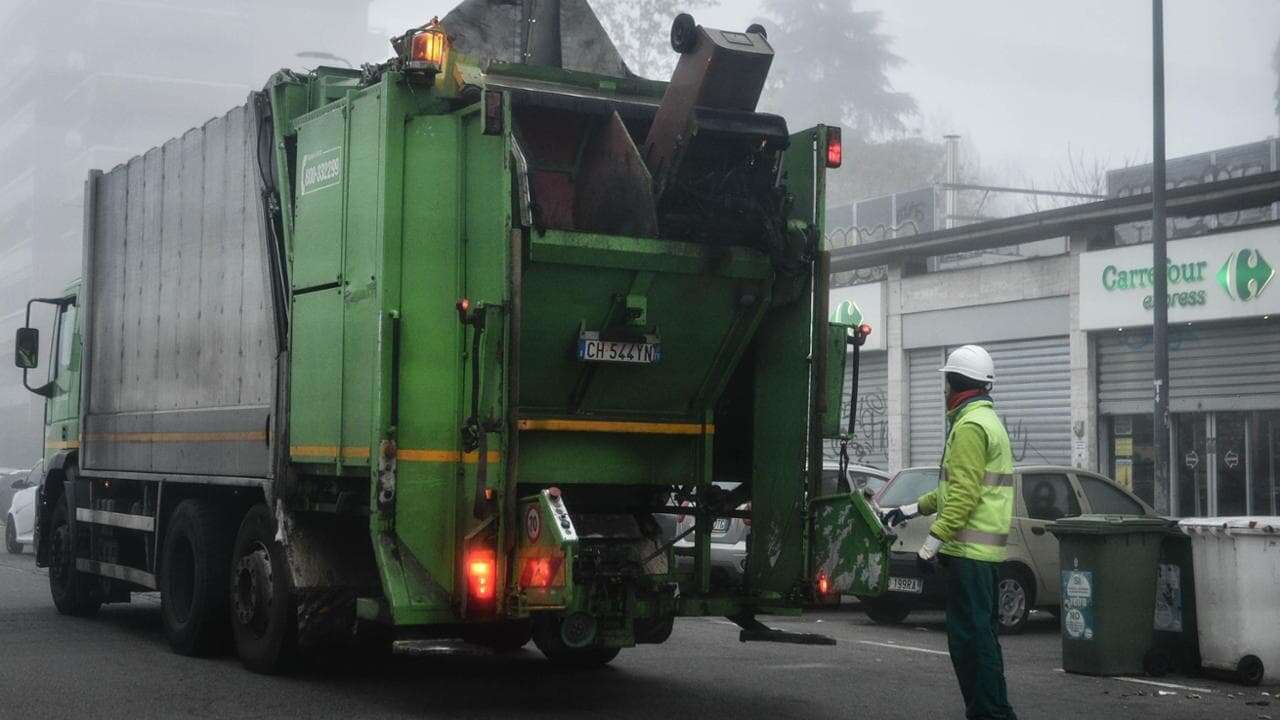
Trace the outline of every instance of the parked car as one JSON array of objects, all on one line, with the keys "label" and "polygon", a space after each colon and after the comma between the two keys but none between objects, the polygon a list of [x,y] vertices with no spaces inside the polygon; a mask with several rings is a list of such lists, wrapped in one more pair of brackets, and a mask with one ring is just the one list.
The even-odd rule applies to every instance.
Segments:
[{"label": "parked car", "polygon": [[[1028,466],[1015,469],[1014,515],[1009,537],[1007,561],[1001,566],[998,603],[1001,633],[1012,634],[1022,631],[1032,609],[1044,609],[1056,614],[1060,603],[1060,567],[1057,538],[1045,528],[1054,520],[1090,513],[1130,515],[1155,515],[1153,508],[1106,477],[1069,467],[1051,466]],[[935,575],[923,576],[916,567],[915,555],[927,535],[934,517],[917,517],[896,528],[897,538],[892,549],[888,592],[881,597],[865,600],[863,606],[869,617],[876,623],[891,624],[903,622],[913,610],[942,608],[945,604],[945,568]],[[879,508],[886,509],[916,502],[920,496],[938,487],[938,467],[918,467],[901,470],[873,500]]]},{"label": "parked car", "polygon": [[5,519],[5,541],[7,553],[18,554],[23,551],[23,546],[33,544],[34,540],[35,510],[36,498],[43,470],[43,459],[34,465],[27,473],[10,482],[9,487],[15,491]]},{"label": "parked car", "polygon": [[823,481],[822,494],[827,495],[839,492],[850,492],[855,490],[865,493],[869,499],[877,494],[889,483],[890,477],[889,473],[871,466],[850,464],[847,468],[847,476],[844,482],[840,482],[838,462],[825,462],[823,469]]},{"label": "parked car", "polygon": [[[747,553],[746,541],[750,531],[750,521],[742,518],[719,518],[714,521],[710,540],[713,582],[719,584],[738,585],[745,570]],[[690,530],[696,521],[692,515],[676,515],[676,537]],[[694,546],[690,536],[676,542],[677,553],[688,553]],[[717,481],[713,485],[726,492],[730,492],[742,484],[738,482]],[[750,503],[739,506],[739,510],[750,510]],[[682,558],[682,562],[691,560],[691,556]]]}]

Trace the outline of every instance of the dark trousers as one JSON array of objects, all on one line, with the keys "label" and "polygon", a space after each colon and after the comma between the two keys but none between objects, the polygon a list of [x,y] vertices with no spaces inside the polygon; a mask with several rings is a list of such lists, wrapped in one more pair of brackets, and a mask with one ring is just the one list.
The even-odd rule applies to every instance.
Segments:
[{"label": "dark trousers", "polygon": [[1008,701],[1001,648],[998,641],[998,599],[999,565],[995,563],[945,556],[943,561],[947,569],[947,586],[946,625],[950,655],[963,697],[968,720],[1015,720],[1016,716]]}]

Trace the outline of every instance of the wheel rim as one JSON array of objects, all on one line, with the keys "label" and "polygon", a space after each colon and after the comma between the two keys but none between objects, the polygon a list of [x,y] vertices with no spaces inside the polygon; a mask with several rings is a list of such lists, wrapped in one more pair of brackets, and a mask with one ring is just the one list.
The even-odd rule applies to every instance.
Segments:
[{"label": "wheel rim", "polygon": [[274,598],[272,583],[272,572],[269,551],[260,543],[254,542],[237,562],[233,586],[234,610],[237,623],[259,637],[263,636],[267,629]]},{"label": "wheel rim", "polygon": [[999,584],[999,604],[1001,624],[1007,627],[1013,627],[1020,622],[1026,610],[1026,591],[1020,582],[1014,579],[1004,579]]}]

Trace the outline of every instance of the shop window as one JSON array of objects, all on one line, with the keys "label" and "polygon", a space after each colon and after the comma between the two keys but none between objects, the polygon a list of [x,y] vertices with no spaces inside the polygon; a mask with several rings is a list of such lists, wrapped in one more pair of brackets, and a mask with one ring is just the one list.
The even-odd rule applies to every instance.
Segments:
[{"label": "shop window", "polygon": [[1082,514],[1074,491],[1066,475],[1058,474],[1028,474],[1022,476],[1022,496],[1030,519],[1053,521]]},{"label": "shop window", "polygon": [[1141,515],[1145,514],[1144,508],[1137,502],[1106,482],[1095,478],[1077,475],[1077,478],[1091,507],[1091,512],[1100,514]]}]

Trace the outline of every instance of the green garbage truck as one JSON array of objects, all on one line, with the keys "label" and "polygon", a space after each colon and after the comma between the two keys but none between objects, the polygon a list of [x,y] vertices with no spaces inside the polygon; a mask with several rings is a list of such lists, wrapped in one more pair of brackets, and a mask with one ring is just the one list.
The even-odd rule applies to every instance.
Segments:
[{"label": "green garbage truck", "polygon": [[[160,592],[164,631],[175,652],[201,656],[233,644],[247,668],[277,672],[306,648],[404,637],[450,638],[503,650],[533,642],[553,662],[586,667],[611,661],[623,647],[666,641],[678,616],[724,616],[741,625],[741,640],[825,641],[767,628],[758,616],[796,613],[819,592],[874,594],[887,582],[885,532],[860,496],[819,497],[822,439],[837,436],[845,364],[865,330],[829,323],[823,229],[825,173],[841,161],[838,127],[789,132],[784,119],[755,110],[773,56],[763,28],[721,32],[679,17],[671,32],[679,63],[669,83],[573,68],[570,56],[583,54],[553,18],[536,25],[513,58],[469,49],[467,28],[434,21],[394,39],[395,56],[381,64],[278,73],[242,106],[85,182],[83,277],[61,297],[32,299],[15,351],[28,388],[46,397],[45,475],[39,497],[35,550],[60,613],[87,617],[138,592]],[[713,577],[709,555],[716,520],[749,519],[752,532],[742,578]],[[46,304],[57,318],[45,348],[31,313]],[[668,517],[695,516],[693,529],[675,538]],[[45,350],[48,382],[33,383]]]}]

